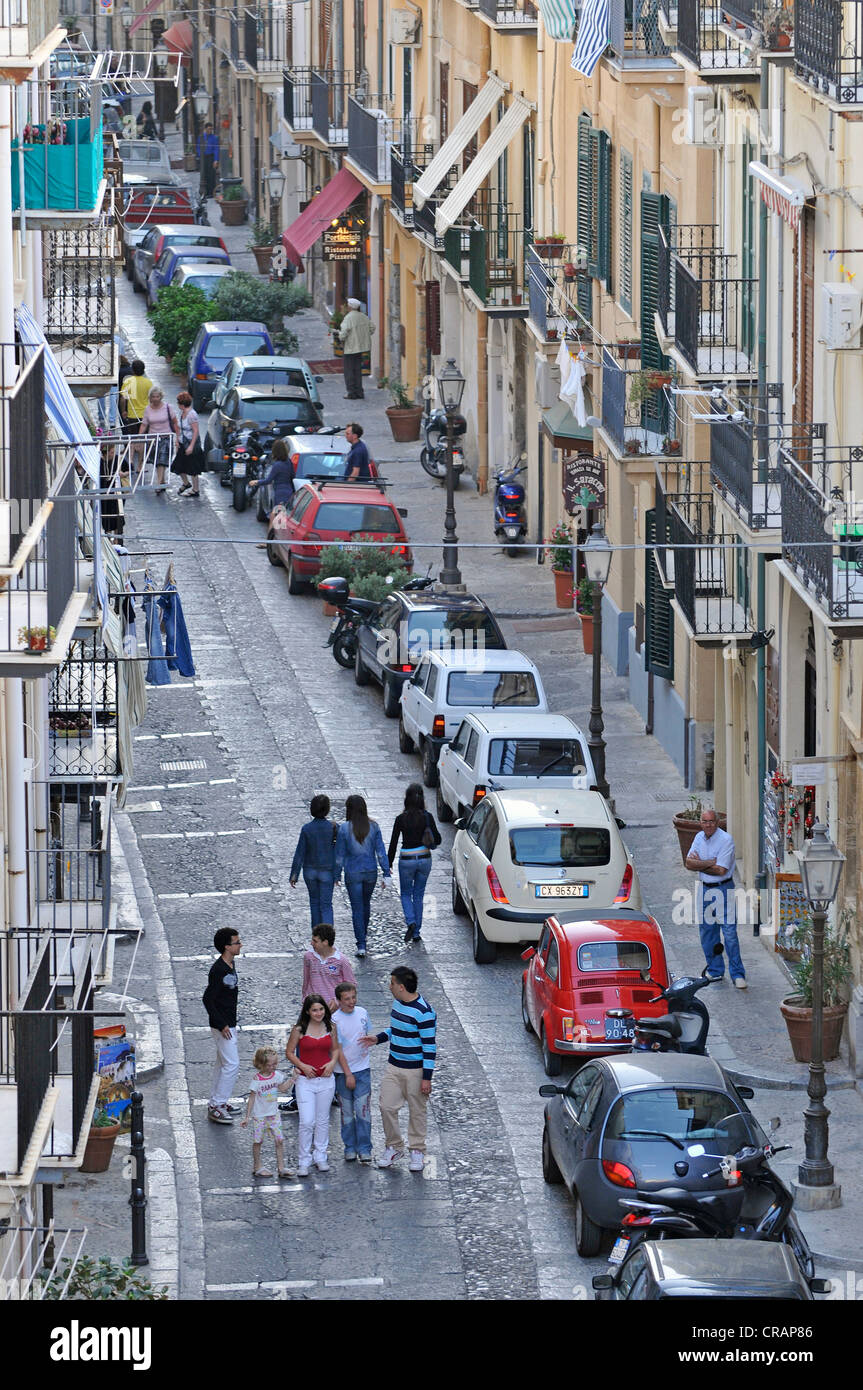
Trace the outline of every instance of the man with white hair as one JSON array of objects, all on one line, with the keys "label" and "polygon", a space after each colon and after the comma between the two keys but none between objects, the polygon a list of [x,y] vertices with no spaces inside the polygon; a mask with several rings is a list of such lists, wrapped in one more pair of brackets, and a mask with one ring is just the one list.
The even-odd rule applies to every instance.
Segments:
[{"label": "man with white hair", "polygon": [[347,299],[348,311],[342,321],[339,332],[343,347],[343,369],[346,388],[345,399],[354,400],[364,399],[362,368],[363,355],[371,350],[372,337],[376,327],[364,312],[358,299],[352,297]]}]

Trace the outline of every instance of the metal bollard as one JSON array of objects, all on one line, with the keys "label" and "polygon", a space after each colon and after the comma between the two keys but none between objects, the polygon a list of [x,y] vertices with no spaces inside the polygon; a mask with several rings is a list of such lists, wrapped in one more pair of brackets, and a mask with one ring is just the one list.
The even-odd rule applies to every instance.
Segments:
[{"label": "metal bollard", "polygon": [[134,1267],[149,1264],[146,1248],[146,1228],[145,1217],[147,1202],[145,1180],[145,1166],[146,1162],[143,1129],[143,1095],[136,1091],[131,1096],[131,1154],[135,1161],[135,1170],[131,1180],[131,1192],[129,1203],[132,1209],[132,1245],[131,1262]]}]

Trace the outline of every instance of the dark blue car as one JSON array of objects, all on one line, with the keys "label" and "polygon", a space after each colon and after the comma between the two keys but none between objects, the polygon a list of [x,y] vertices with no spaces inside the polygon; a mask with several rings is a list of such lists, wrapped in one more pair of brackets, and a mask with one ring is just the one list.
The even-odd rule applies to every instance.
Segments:
[{"label": "dark blue car", "polygon": [[165,286],[171,284],[180,265],[195,262],[205,262],[229,266],[231,262],[227,252],[217,246],[180,246],[166,247],[148,276],[146,297],[148,306],[155,304],[160,290]]},{"label": "dark blue car", "polygon": [[201,326],[192,346],[188,361],[188,387],[196,410],[210,402],[218,377],[231,359],[239,356],[248,357],[253,355],[274,356],[273,344],[265,324],[253,321],[208,321]]}]

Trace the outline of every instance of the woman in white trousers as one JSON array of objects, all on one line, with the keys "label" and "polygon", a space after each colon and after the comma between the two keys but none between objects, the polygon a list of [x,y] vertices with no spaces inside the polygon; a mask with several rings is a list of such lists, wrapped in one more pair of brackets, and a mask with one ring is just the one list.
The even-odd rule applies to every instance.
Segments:
[{"label": "woman in white trousers", "polygon": [[304,999],[300,1016],[290,1035],[286,1048],[286,1057],[300,1073],[294,1086],[299,1115],[298,1177],[308,1176],[313,1161],[320,1172],[330,1170],[327,1159],[331,1108],[335,1090],[334,1068],[337,1062],[341,1064],[347,1077],[353,1078],[342,1051],[328,1005],[320,995],[312,994]]}]

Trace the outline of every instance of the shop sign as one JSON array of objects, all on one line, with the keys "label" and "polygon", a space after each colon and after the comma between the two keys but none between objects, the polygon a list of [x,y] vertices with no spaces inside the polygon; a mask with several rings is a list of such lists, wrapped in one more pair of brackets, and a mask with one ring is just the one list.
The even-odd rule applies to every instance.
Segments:
[{"label": "shop sign", "polygon": [[605,504],[606,485],[605,480],[605,460],[602,456],[578,455],[570,455],[563,458],[562,469],[564,506],[568,514],[573,515],[578,508],[603,508]]},{"label": "shop sign", "polygon": [[346,226],[328,227],[323,234],[323,261],[354,261],[362,257],[363,239],[361,230]]}]

